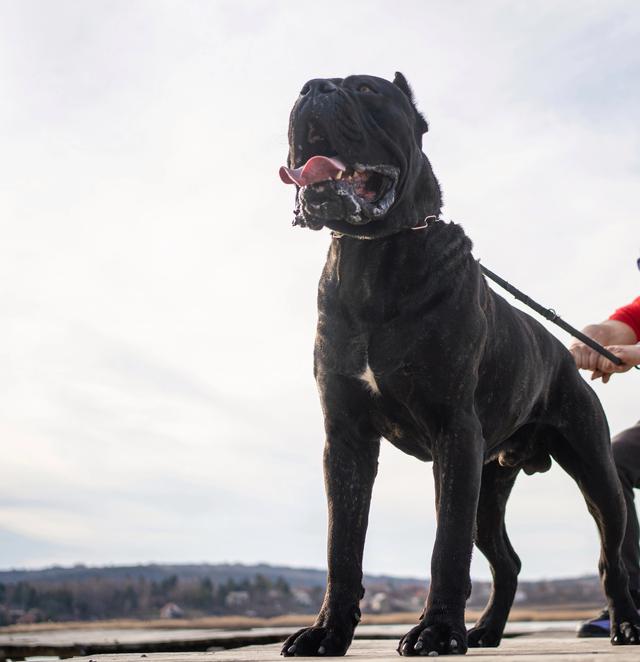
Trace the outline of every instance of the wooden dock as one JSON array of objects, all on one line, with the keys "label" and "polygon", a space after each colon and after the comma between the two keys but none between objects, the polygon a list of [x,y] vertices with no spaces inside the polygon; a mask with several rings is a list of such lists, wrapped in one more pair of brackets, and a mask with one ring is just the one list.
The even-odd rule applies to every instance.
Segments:
[{"label": "wooden dock", "polygon": [[[189,628],[171,629],[149,628],[65,628],[20,632],[0,632],[0,662],[7,660],[19,661],[26,658],[47,656],[62,658],[108,655],[132,654],[181,653],[207,652],[231,649],[253,645],[275,644],[283,641],[299,627],[279,627],[230,630],[218,628]],[[533,636],[573,638],[575,630],[575,623],[516,623],[507,624],[505,637]],[[396,642],[411,628],[412,624],[382,625],[361,625],[356,631],[356,639],[385,640]]]},{"label": "wooden dock", "polygon": [[[74,662],[246,662],[283,662],[280,654],[281,642],[297,628],[281,627],[277,628],[256,628],[252,630],[194,629],[167,630],[138,628],[132,629],[59,629],[47,631],[14,633],[0,633],[0,662],[22,660],[26,658],[43,657],[74,658]],[[510,623],[500,648],[468,650],[467,658],[495,659],[501,662],[577,662],[607,660],[614,662],[640,662],[640,646],[612,646],[607,639],[576,639],[573,623],[562,624]],[[361,626],[347,657],[357,658],[357,662],[400,660],[394,648],[409,626]]]},{"label": "wooden dock", "polygon": [[[612,646],[607,639],[548,638],[524,637],[504,640],[499,648],[481,649],[470,649],[464,659],[495,660],[499,662],[637,662],[640,658],[640,646]],[[149,654],[143,662],[282,662],[279,643],[270,645],[252,646],[218,652],[200,653]],[[361,662],[397,662],[401,659],[395,651],[396,642],[380,640],[356,640],[345,657]],[[102,655],[79,658],[73,662],[141,662],[141,655]]]}]

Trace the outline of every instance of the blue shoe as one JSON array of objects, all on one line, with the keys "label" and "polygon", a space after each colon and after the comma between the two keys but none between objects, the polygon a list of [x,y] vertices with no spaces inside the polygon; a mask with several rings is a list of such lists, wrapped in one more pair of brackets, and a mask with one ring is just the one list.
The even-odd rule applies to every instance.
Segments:
[{"label": "blue shoe", "polygon": [[610,637],[610,619],[608,609],[604,608],[599,615],[592,619],[581,624],[577,632],[577,637],[581,638],[600,637]]}]

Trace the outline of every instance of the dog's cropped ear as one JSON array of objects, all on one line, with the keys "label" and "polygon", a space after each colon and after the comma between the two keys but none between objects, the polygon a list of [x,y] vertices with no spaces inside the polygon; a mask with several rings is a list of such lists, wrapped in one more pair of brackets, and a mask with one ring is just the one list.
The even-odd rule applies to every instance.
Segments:
[{"label": "dog's cropped ear", "polygon": [[428,124],[425,118],[416,108],[413,93],[404,75],[400,72],[395,72],[393,83],[395,85],[406,95],[413,106],[416,114],[416,128],[420,135],[428,131]]},{"label": "dog's cropped ear", "polygon": [[412,104],[414,103],[413,93],[404,75],[400,72],[395,72],[393,83],[395,85],[402,90],[403,93],[408,97]]}]

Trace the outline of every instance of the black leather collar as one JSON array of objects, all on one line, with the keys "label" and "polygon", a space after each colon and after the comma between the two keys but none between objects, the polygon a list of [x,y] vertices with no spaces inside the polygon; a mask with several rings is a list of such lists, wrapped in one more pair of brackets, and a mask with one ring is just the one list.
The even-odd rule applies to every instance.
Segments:
[{"label": "black leather collar", "polygon": [[[435,215],[428,215],[418,224],[412,227],[405,229],[410,230],[422,230],[427,228],[437,222],[440,222],[442,219]],[[355,239],[366,240],[374,240],[385,237],[364,237],[351,235],[346,233],[342,233],[335,231],[331,231],[331,236],[336,239],[339,239],[345,236]]]}]

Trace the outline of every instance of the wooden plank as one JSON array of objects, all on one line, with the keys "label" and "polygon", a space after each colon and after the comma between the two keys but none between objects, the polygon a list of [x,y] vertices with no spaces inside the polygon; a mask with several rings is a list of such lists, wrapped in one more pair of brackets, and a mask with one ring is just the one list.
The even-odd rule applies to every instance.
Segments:
[{"label": "wooden plank", "polygon": [[[135,654],[173,652],[203,652],[215,649],[230,649],[252,645],[261,645],[281,642],[299,628],[282,627],[278,628],[259,628],[252,630],[217,630],[187,629],[183,630],[133,629],[99,629],[95,630],[77,629],[0,634],[0,662],[8,658],[15,660],[21,658],[39,656],[55,656],[63,658],[109,654]],[[356,638],[391,640],[397,641],[411,628],[410,624],[390,626],[361,626],[356,633]],[[524,624],[510,623],[505,636],[515,636],[537,630],[544,636],[554,636],[551,631],[540,628],[540,624]],[[562,629],[555,636],[565,636],[573,633],[574,624],[547,624],[547,628]]]},{"label": "wooden plank", "polygon": [[[638,662],[640,658],[640,646],[612,646],[607,639],[578,639],[574,637],[554,638],[538,638],[525,636],[504,641],[499,648],[483,649],[470,649],[465,658],[499,658],[499,662],[601,662]],[[253,646],[212,653],[147,654],[143,662],[283,662],[280,653],[280,645]],[[370,640],[359,640],[354,642],[346,657],[357,659],[357,662],[399,662],[399,657],[395,649],[396,644],[390,641]],[[80,658],[76,658],[73,662],[141,662],[141,655],[102,655]]]}]

